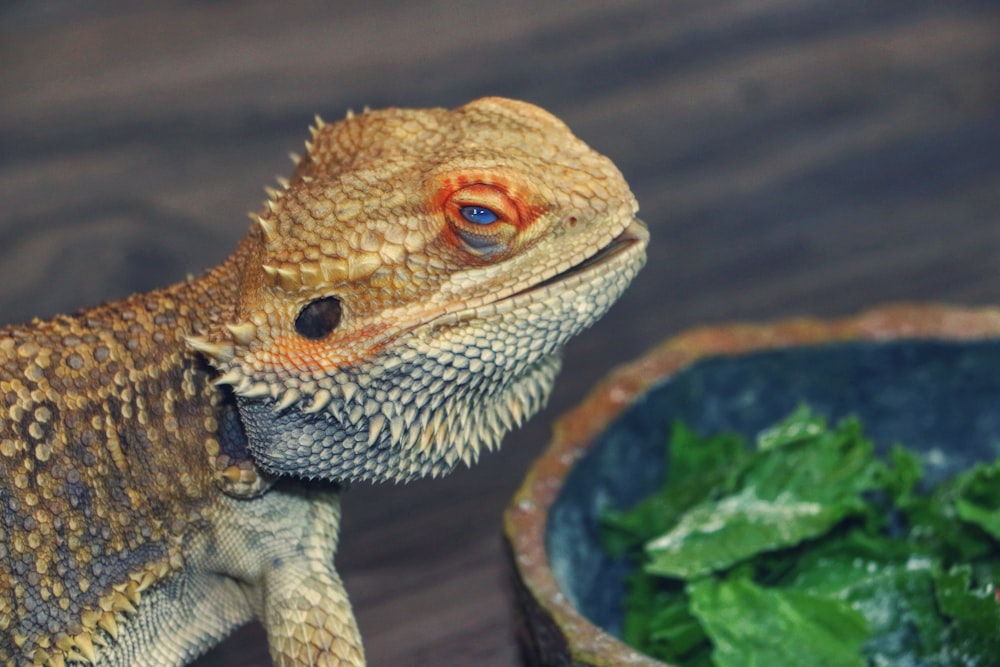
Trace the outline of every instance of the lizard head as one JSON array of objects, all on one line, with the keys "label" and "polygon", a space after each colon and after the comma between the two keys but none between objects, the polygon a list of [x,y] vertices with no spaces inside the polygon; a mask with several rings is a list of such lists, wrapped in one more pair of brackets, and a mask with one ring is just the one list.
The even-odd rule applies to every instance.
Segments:
[{"label": "lizard head", "polygon": [[487,97],[454,110],[374,110],[330,125],[318,122],[291,179],[274,193],[247,237],[234,321],[219,322],[189,343],[206,355],[235,394],[250,450],[258,464],[271,473],[337,480],[398,480],[449,472],[459,461],[471,462],[544,404],[559,367],[559,351],[567,340],[602,316],[628,285],[645,260],[646,229],[635,217],[637,203],[615,166],[575,137],[561,121],[531,104]]}]

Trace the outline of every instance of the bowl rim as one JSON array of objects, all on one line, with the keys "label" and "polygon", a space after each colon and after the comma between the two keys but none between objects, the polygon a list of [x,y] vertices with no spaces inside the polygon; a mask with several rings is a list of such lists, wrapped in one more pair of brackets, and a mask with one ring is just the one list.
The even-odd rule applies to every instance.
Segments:
[{"label": "bowl rim", "polygon": [[575,665],[627,664],[642,667],[662,667],[666,664],[637,651],[581,616],[556,581],[546,551],[545,531],[548,512],[561,491],[568,471],[583,457],[605,428],[643,393],[696,362],[709,357],[737,356],[766,350],[852,342],[886,342],[901,340],[979,341],[1000,336],[1000,308],[959,306],[934,303],[897,303],[870,308],[852,316],[830,319],[795,317],[760,323],[736,323],[697,327],[667,338],[636,359],[614,369],[587,394],[581,403],[556,418],[550,443],[532,465],[503,514],[504,537],[515,578],[547,621],[561,635]]}]

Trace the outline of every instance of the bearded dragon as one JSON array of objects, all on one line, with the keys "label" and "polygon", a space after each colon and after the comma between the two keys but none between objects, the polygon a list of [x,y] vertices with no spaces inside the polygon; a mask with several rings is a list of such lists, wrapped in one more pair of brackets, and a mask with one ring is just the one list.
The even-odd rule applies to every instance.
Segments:
[{"label": "bearded dragon", "polygon": [[362,642],[333,559],[337,545],[341,484],[359,480],[403,480],[444,474],[498,446],[503,434],[541,408],[553,384],[563,344],[606,312],[642,266],[647,236],[632,195],[614,164],[576,139],[559,119],[528,103],[488,97],[455,109],[369,111],[330,125],[318,120],[290,179],[274,190],[232,256],[200,277],[71,315],[0,329],[0,665],[170,666],[187,663],[253,617],[262,621],[275,665],[364,665]]}]

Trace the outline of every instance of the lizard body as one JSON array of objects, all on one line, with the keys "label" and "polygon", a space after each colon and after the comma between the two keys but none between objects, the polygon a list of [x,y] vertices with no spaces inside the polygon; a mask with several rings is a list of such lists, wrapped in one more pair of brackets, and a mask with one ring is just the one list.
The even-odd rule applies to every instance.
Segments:
[{"label": "lizard body", "polygon": [[339,521],[339,484],[356,480],[399,480],[440,475],[498,445],[503,434],[541,408],[555,378],[560,346],[607,311],[641,267],[647,237],[628,187],[612,164],[579,141],[554,117],[526,103],[489,97],[450,111],[386,109],[316,126],[291,179],[275,191],[232,256],[199,278],[72,315],[6,328],[0,338],[0,665],[179,665],[188,662],[252,617],[262,620],[276,665],[364,665],[360,636],[333,562]]}]

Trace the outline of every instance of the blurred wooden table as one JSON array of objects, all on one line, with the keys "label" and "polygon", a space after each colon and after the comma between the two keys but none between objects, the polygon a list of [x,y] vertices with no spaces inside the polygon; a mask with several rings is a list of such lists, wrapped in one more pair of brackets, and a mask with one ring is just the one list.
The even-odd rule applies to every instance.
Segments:
[{"label": "blurred wooden table", "polygon": [[[579,135],[618,163],[634,187],[653,235],[649,264],[623,302],[568,349],[566,369],[548,411],[507,440],[504,451],[443,481],[353,489],[348,495],[339,565],[354,600],[372,666],[517,665],[499,541],[499,513],[548,435],[549,422],[613,365],[636,355],[671,332],[700,323],[804,313],[835,316],[886,300],[942,300],[984,304],[1000,300],[1000,12],[993,0],[914,3],[909,0],[683,0],[472,3],[336,2],[164,2],[8,0],[0,6],[0,311],[7,322],[48,315],[175,281],[220,260],[246,229],[245,211],[260,206],[262,186],[290,169],[285,152],[299,148],[315,111],[333,119],[349,107],[455,105],[488,93],[528,99],[562,116]],[[267,665],[260,629],[249,626],[199,665]]]}]

